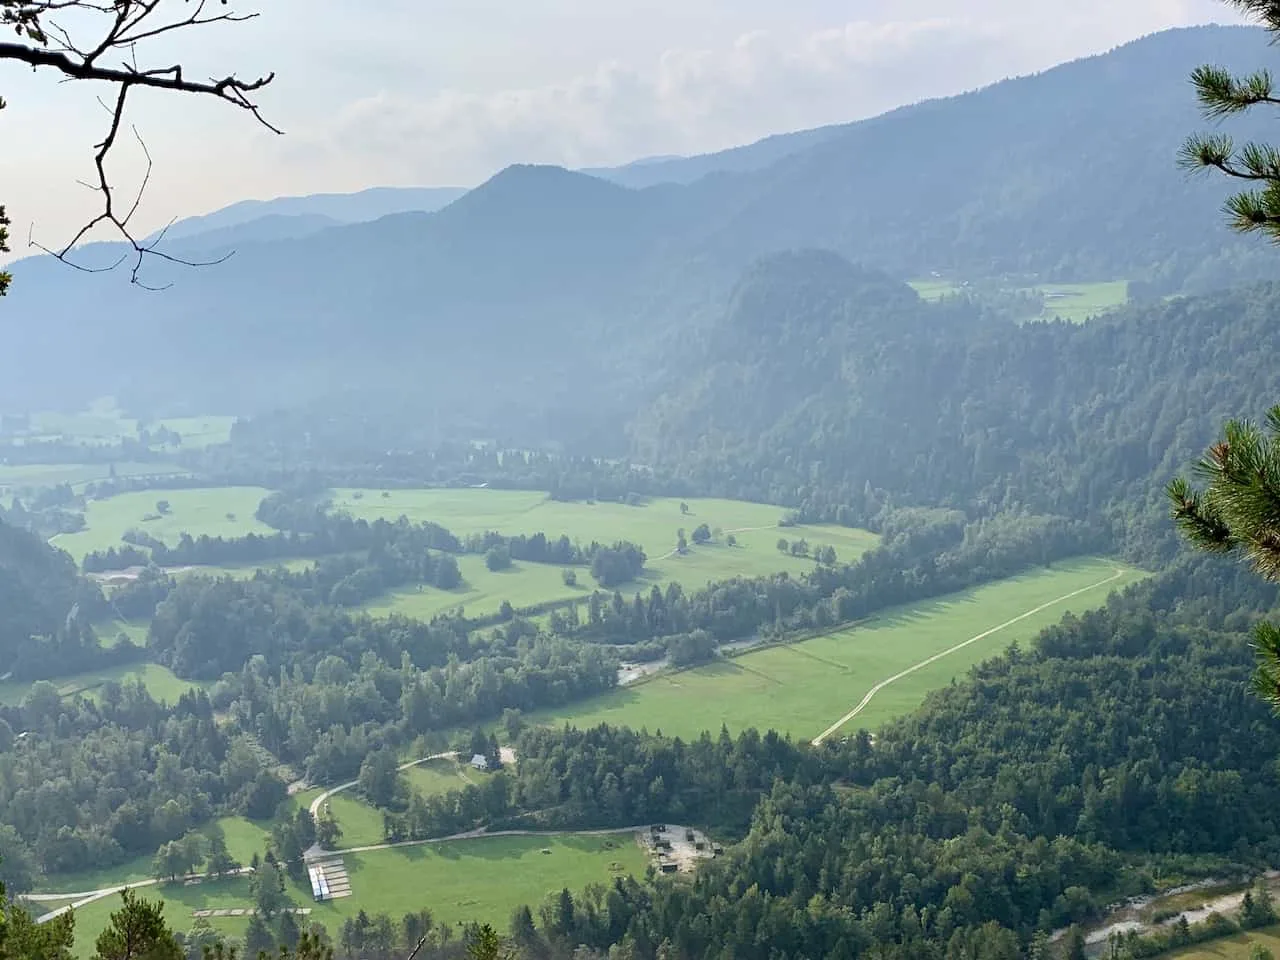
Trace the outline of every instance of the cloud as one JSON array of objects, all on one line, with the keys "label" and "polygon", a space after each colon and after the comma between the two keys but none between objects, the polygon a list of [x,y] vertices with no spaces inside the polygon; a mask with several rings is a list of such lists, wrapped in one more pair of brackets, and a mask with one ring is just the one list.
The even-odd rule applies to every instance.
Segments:
[{"label": "cloud", "polygon": [[773,133],[867,117],[907,102],[953,93],[1107,48],[1153,29],[1205,20],[1206,0],[1133,0],[1121,14],[1113,2],[1081,0],[1048,27],[1040,5],[986,4],[1007,11],[1003,17],[980,7],[961,16],[944,15],[930,3],[907,3],[915,17],[883,20],[859,20],[805,33],[787,33],[780,29],[749,31],[718,48],[672,48],[643,67],[614,60],[601,63],[591,71],[546,84],[481,93],[457,89],[425,90],[403,85],[349,102],[326,125],[304,132],[288,145],[294,162],[306,157],[379,181],[407,183],[473,183],[513,162],[543,162],[574,166],[621,163],[646,154],[703,152],[745,142]]},{"label": "cloud", "polygon": [[397,180],[462,182],[475,180],[515,160],[581,165],[626,161],[644,153],[697,151],[723,146],[784,129],[849,118],[930,92],[948,90],[945,79],[895,90],[877,82],[877,73],[888,72],[900,80],[910,76],[895,60],[964,43],[973,33],[955,21],[937,20],[883,24],[855,23],[797,38],[758,31],[744,34],[722,49],[670,49],[644,70],[616,61],[601,63],[592,72],[554,83],[482,94],[453,89],[430,93],[408,89],[390,90],[346,104],[329,128],[299,137],[293,148],[304,153],[315,150],[340,163],[344,157]]}]

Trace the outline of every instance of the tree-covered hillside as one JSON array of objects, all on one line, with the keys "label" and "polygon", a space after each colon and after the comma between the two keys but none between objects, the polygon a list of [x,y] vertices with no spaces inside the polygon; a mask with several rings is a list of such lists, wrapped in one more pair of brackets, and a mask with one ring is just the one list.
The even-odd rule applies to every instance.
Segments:
[{"label": "tree-covered hillside", "polygon": [[25,678],[59,672],[59,665],[96,654],[97,642],[88,624],[103,613],[105,604],[97,588],[79,576],[75,563],[67,554],[52,548],[33,533],[0,521],[0,630],[0,660],[4,672]]},{"label": "tree-covered hillside", "polygon": [[1064,323],[994,324],[966,300],[921,304],[908,289],[822,254],[784,256],[759,265],[738,288],[730,307],[672,371],[666,392],[634,421],[632,433],[637,458],[740,495],[801,504],[816,516],[834,516],[839,506],[860,517],[874,512],[884,500],[985,510],[1027,506],[1040,512],[1108,519],[1118,540],[1151,549],[1155,538],[1171,541],[1161,489],[1168,478],[1197,457],[1224,418],[1261,414],[1280,390],[1280,376],[1269,359],[1280,346],[1280,288],[1270,285],[1137,307],[1082,325]]}]

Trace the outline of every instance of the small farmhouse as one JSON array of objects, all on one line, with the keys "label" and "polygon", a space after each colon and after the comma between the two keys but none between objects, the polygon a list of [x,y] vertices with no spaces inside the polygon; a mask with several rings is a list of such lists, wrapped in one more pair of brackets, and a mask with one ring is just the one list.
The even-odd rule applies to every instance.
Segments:
[{"label": "small farmhouse", "polygon": [[471,766],[478,770],[488,770],[490,765],[488,759],[482,754],[475,754],[471,759]]}]

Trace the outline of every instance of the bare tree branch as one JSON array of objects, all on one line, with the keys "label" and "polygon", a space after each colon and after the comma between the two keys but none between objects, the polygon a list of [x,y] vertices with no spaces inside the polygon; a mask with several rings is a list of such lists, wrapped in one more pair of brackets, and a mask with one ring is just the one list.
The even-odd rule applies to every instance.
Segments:
[{"label": "bare tree branch", "polygon": [[[29,237],[29,244],[84,273],[116,269],[129,255],[108,267],[87,267],[68,258],[94,228],[106,224],[131,246],[133,252],[132,283],[147,287],[140,279],[140,270],[147,256],[193,267],[224,262],[230,254],[213,261],[189,261],[157,250],[168,226],[149,243],[138,240],[129,225],[141,202],[152,172],[152,158],[136,128],[130,127],[147,163],[138,193],[126,211],[119,210],[105,165],[118,141],[131,91],[140,88],[214,97],[252,114],[258,122],[277,135],[283,132],[264,117],[253,96],[272,82],[274,73],[246,81],[233,74],[205,80],[188,79],[181,64],[140,68],[137,59],[140,45],[173,32],[220,23],[241,23],[259,16],[255,13],[208,12],[215,5],[226,8],[229,0],[181,0],[185,11],[173,14],[178,0],[0,0],[0,26],[13,27],[19,42],[0,42],[0,60],[25,64],[34,69],[53,69],[65,80],[98,81],[115,86],[114,103],[105,105],[110,118],[107,134],[95,146],[96,182],[84,184],[102,196],[102,210],[64,245],[52,250]],[[100,27],[87,39],[76,40],[71,30],[55,19],[64,13],[99,15]],[[123,57],[118,67],[101,62],[115,55]]]}]

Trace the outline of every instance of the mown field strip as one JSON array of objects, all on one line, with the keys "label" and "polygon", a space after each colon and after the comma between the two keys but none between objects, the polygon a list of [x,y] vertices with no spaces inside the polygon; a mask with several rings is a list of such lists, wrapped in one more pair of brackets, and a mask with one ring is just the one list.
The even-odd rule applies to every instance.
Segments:
[{"label": "mown field strip", "polygon": [[1117,569],[1112,575],[1088,586],[1083,587],[1044,603],[985,631],[931,656],[877,683],[864,697],[861,702],[812,741],[814,746],[819,746],[823,741],[861,713],[878,693],[886,687],[922,669],[971,645],[1008,628],[1051,607],[1115,582],[1125,576],[1124,569]]},{"label": "mown field strip", "polygon": [[809,740],[830,729],[833,717],[843,716],[874,687],[881,686],[855,716],[869,729],[917,708],[927,695],[1011,643],[1029,641],[1069,610],[1096,606],[1105,601],[1107,588],[1118,588],[1147,576],[1144,572],[1104,558],[1079,558],[950,595],[885,611],[869,622],[796,643],[765,648],[691,669],[662,675],[572,706],[535,715],[538,722],[557,725],[567,722],[583,728],[602,723],[689,738],[720,730],[771,729]]}]

